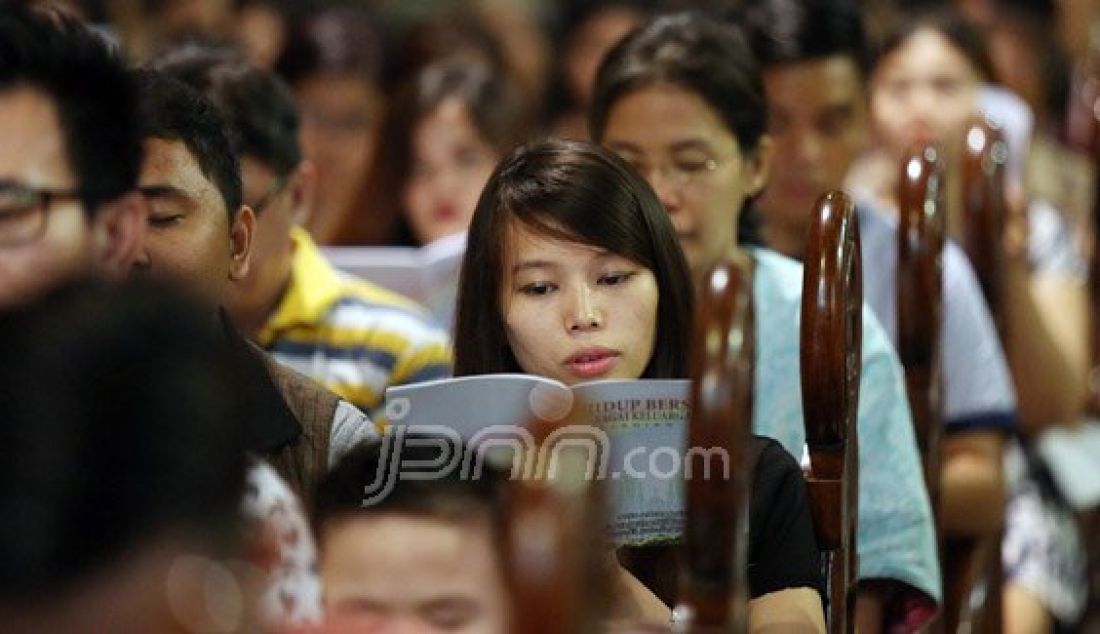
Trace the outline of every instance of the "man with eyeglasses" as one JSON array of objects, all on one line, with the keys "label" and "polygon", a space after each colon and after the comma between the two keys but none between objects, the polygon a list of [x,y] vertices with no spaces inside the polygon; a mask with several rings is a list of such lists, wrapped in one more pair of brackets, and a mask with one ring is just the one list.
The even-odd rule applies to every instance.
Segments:
[{"label": "man with eyeglasses", "polygon": [[[96,34],[76,21],[31,10],[22,3],[0,0],[0,310],[37,310],[22,305],[39,305],[52,290],[76,278],[95,277],[118,280],[131,274],[134,265],[149,266],[149,207],[137,188],[143,155],[138,83],[135,76]],[[251,407],[247,419],[239,421],[252,449],[262,449],[257,440],[273,443],[295,441],[267,454],[293,481],[304,482],[310,462],[318,463],[317,476],[327,467],[327,450],[342,432],[348,447],[372,429],[368,419],[348,404],[322,440],[299,432],[278,387],[295,386],[299,395],[308,393],[308,379],[283,379],[276,388],[259,358],[232,369],[241,384],[256,388],[256,394],[241,394]],[[118,630],[124,619],[134,616],[134,591],[118,589],[119,567],[131,570],[144,558],[120,547],[97,559],[97,568],[115,581],[110,596],[122,603],[104,607],[88,591],[96,586],[90,574],[83,584],[69,584],[57,595],[35,597],[34,604],[8,603],[5,626],[15,617],[73,616],[84,625],[105,614]],[[257,533],[278,535],[294,532],[299,558],[310,557],[307,523],[287,485],[270,466],[255,460],[248,471],[247,495],[242,515]],[[280,610],[264,615],[278,623],[319,618],[319,587],[307,577],[291,595],[278,594]],[[168,246],[178,254],[177,262],[204,263],[203,282],[189,286],[214,296],[216,289],[217,248],[195,249],[178,239]],[[211,447],[177,443],[178,455],[161,452],[141,463],[163,476],[167,460],[209,461]],[[42,535],[20,534],[24,541],[5,541],[6,553],[49,548]],[[109,502],[86,491],[63,487],[55,493],[90,508]],[[27,477],[45,478],[55,485],[63,480],[36,467],[70,465],[50,460],[48,465],[24,464]],[[128,519],[101,512],[103,526],[83,528],[109,533]],[[129,382],[135,404],[141,400],[140,390],[165,387],[164,377],[158,382]],[[183,339],[196,332],[191,312],[176,314]],[[165,433],[179,439],[193,436],[167,428],[186,417],[164,412]],[[112,339],[102,331],[98,355],[110,354],[107,339],[124,346],[128,332]],[[81,421],[46,417],[40,424],[63,430]],[[249,542],[249,550],[257,554],[280,549],[263,539]],[[151,160],[158,165],[179,165],[181,154],[160,154]],[[77,406],[43,385],[60,409]],[[150,588],[164,587],[165,579],[150,571],[145,576]],[[162,193],[181,196],[185,188],[163,181]],[[213,404],[188,403],[182,409],[210,413]],[[227,251],[227,237],[208,232],[204,236]],[[90,556],[92,546],[63,555],[75,559]],[[153,218],[157,229],[182,219]],[[279,551],[279,570],[284,580],[287,557]],[[178,396],[194,392],[193,386],[179,385]],[[99,430],[107,445],[115,429]],[[121,544],[137,544],[136,537],[123,535]],[[71,389],[81,384],[70,370]],[[236,249],[240,261],[246,261],[247,250]],[[157,609],[155,601],[135,611]],[[83,332],[73,323],[73,338]],[[156,492],[158,484],[149,480],[150,491]],[[219,351],[207,361],[226,356]],[[120,358],[134,351],[118,350]],[[111,407],[126,409],[126,402]],[[193,216],[185,224],[194,228]]]},{"label": "man with eyeglasses", "polygon": [[29,302],[63,281],[86,275],[116,277],[125,274],[145,231],[145,206],[134,190],[142,150],[135,122],[135,89],[121,62],[93,35],[77,23],[59,18],[52,20],[6,5],[0,15],[0,258],[0,309]]},{"label": "man with eyeglasses", "polygon": [[430,324],[423,310],[408,299],[364,281],[352,279],[337,272],[321,254],[304,228],[312,209],[315,178],[312,164],[301,156],[298,139],[298,120],[291,91],[273,74],[249,65],[233,51],[191,45],[168,52],[154,64],[203,92],[224,114],[241,161],[244,200],[256,215],[250,270],[232,284],[225,307],[239,329],[280,361],[310,377],[372,415],[376,422],[382,419],[383,390],[394,385],[449,376],[451,355],[448,334]]}]

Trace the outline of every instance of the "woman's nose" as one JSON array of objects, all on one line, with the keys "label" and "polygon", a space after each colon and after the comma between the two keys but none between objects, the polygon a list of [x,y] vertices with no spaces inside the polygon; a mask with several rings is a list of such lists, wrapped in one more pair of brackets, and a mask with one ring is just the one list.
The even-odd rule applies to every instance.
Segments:
[{"label": "woman's nose", "polygon": [[567,328],[573,332],[581,332],[599,329],[603,324],[603,319],[592,289],[587,285],[583,285],[574,292],[571,304],[567,310]]}]

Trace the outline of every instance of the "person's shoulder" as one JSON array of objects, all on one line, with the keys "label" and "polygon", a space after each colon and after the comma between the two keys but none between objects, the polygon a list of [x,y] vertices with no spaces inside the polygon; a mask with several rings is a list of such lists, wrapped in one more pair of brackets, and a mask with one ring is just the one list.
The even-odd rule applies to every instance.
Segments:
[{"label": "person's shoulder", "polygon": [[414,344],[425,343],[449,343],[449,335],[433,321],[428,310],[410,298],[365,280],[340,273],[342,287],[340,296],[330,309],[327,320],[332,327],[391,332]]},{"label": "person's shoulder", "polygon": [[755,267],[753,278],[756,298],[772,303],[788,303],[801,304],[803,267],[801,262],[768,248],[752,248],[751,252]]},{"label": "person's shoulder", "polygon": [[367,310],[372,309],[378,309],[391,310],[426,319],[428,315],[427,309],[411,298],[361,278],[356,277],[344,272],[337,272],[341,285],[341,290],[339,304],[354,306]]},{"label": "person's shoulder", "polygon": [[865,248],[868,243],[889,242],[896,245],[898,226],[897,214],[891,214],[870,200],[861,199],[856,204],[856,212],[859,225],[861,242]]},{"label": "person's shoulder", "polygon": [[756,463],[754,467],[754,477],[757,481],[764,479],[775,480],[796,473],[801,475],[801,468],[793,456],[775,439],[765,436],[753,434],[750,441],[750,450],[756,454]]}]

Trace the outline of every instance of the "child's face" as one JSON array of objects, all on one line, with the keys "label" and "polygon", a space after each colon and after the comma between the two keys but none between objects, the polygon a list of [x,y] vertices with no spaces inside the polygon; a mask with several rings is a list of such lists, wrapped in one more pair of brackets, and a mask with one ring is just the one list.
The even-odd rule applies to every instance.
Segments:
[{"label": "child's face", "polygon": [[559,240],[536,234],[521,225],[510,228],[506,253],[501,302],[508,339],[517,362],[525,372],[555,379],[567,384],[600,379],[636,379],[642,375],[653,353],[657,325],[658,287],[652,271],[626,258],[578,243]]},{"label": "child's face", "polygon": [[411,143],[412,155],[409,177],[403,193],[403,204],[409,224],[415,236],[422,245],[446,236],[467,231],[479,196],[499,158],[493,147],[483,139],[474,124],[465,105],[457,99],[452,98],[445,101],[416,125]]},{"label": "child's face", "polygon": [[357,517],[332,520],[321,532],[321,571],[326,614],[342,623],[352,622],[369,632],[415,632],[419,633],[456,632],[471,634],[504,634],[507,630],[509,608],[500,559],[488,523],[475,520],[457,523],[417,516],[388,514],[375,517]]}]

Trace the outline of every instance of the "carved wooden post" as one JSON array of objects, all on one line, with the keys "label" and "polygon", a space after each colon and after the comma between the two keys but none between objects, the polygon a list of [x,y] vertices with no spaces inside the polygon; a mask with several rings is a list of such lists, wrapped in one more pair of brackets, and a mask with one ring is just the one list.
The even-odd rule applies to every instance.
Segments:
[{"label": "carved wooden post", "polygon": [[[597,479],[587,479],[585,465],[572,463],[567,450],[553,457],[564,460],[554,477],[538,473],[534,479],[517,478],[509,483],[506,505],[505,556],[513,604],[512,632],[528,634],[593,633],[600,632],[609,611],[611,579],[610,572],[610,546],[606,537],[606,503],[602,483]],[[537,419],[528,426],[535,440],[536,450],[554,452],[545,443],[557,425]]]},{"label": "carved wooden post", "polygon": [[815,206],[805,254],[801,326],[801,373],[803,406],[810,465],[807,475],[807,488],[819,544],[828,556],[830,606],[827,618],[830,633],[854,632],[855,585],[859,574],[856,541],[858,510],[858,453],[857,422],[862,338],[862,286],[858,224],[851,199],[839,191],[824,195]]},{"label": "carved wooden post", "polygon": [[[747,448],[751,435],[752,419],[754,344],[751,267],[730,261],[716,266],[705,279],[697,312],[692,350],[692,410],[688,438],[688,458],[685,462],[686,512],[687,516],[681,562],[680,605],[686,610],[693,631],[744,632],[747,627],[747,556],[749,485],[752,475],[746,466]],[[717,455],[708,451],[713,448],[722,449]]]},{"label": "carved wooden post", "polygon": [[943,253],[945,242],[945,199],[944,170],[938,150],[931,146],[919,146],[911,149],[901,166],[898,191],[899,211],[897,287],[898,350],[905,373],[907,391],[917,439],[921,451],[927,487],[934,511],[938,512],[941,465],[941,440],[943,425],[942,329],[943,323]]},{"label": "carved wooden post", "polygon": [[1002,131],[983,117],[972,122],[966,130],[961,175],[963,190],[963,208],[965,233],[964,248],[973,266],[1001,337],[1005,341],[1005,324],[1003,289],[1004,236],[1008,210],[1005,194],[1006,165],[1008,158],[1008,147]]}]

